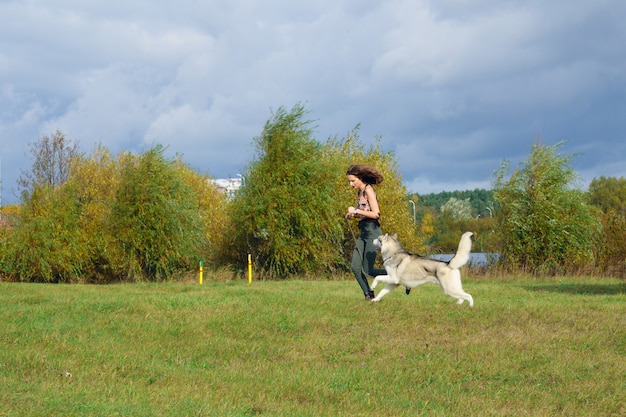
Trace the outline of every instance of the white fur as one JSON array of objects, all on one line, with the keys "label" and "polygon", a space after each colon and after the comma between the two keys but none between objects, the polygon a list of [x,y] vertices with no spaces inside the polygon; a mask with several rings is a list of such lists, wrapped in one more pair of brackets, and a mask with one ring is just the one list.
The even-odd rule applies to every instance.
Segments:
[{"label": "white fur", "polygon": [[466,300],[473,307],[473,297],[462,289],[461,275],[459,269],[468,262],[471,249],[471,232],[467,232],[462,235],[455,256],[448,262],[436,260],[409,253],[402,248],[396,236],[382,235],[374,240],[374,244],[380,248],[387,275],[376,276],[370,288],[375,289],[379,282],[388,283],[372,301],[376,302],[381,300],[384,296],[397,287],[401,285],[409,289],[427,283],[439,284],[445,294],[456,299],[458,304],[462,304]]}]

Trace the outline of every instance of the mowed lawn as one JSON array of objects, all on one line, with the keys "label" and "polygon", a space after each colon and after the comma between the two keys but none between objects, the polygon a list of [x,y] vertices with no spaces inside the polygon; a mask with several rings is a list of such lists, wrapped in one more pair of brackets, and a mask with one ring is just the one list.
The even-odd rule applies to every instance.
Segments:
[{"label": "mowed lawn", "polygon": [[0,283],[0,416],[625,416],[626,408],[626,285],[620,280],[583,278],[537,279],[518,277],[499,279],[467,278],[463,286],[475,298],[475,306],[458,305],[433,285],[418,287],[407,297],[402,289],[391,293],[378,304],[365,302],[355,281],[308,281],[212,283],[205,275],[204,284],[130,284],[102,286]]}]

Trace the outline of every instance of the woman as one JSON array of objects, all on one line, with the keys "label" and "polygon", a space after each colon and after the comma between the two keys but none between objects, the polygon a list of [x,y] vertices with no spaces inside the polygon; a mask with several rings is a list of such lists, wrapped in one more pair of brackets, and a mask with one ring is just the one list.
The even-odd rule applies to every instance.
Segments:
[{"label": "woman", "polygon": [[358,199],[357,205],[348,207],[345,217],[349,219],[355,218],[359,219],[359,237],[356,242],[351,264],[352,270],[365,296],[366,301],[374,298],[374,293],[369,286],[367,275],[374,276],[387,274],[384,269],[375,269],[374,265],[377,255],[377,249],[373,244],[373,240],[382,234],[379,221],[380,217],[380,210],[375,192],[372,186],[379,184],[383,181],[383,176],[373,167],[362,164],[356,164],[349,167],[346,174],[347,179],[351,187],[357,190]]}]

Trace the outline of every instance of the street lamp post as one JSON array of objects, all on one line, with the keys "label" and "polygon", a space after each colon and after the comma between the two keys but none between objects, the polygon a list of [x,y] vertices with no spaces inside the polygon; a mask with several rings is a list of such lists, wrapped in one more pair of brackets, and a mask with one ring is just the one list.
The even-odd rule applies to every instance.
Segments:
[{"label": "street lamp post", "polygon": [[412,200],[407,200],[412,204],[413,212],[413,219],[415,223],[416,221],[416,209],[415,202]]}]

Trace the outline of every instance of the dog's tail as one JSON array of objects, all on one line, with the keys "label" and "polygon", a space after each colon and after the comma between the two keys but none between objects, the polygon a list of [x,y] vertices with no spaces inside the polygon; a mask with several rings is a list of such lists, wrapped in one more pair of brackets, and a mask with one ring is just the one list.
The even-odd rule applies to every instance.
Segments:
[{"label": "dog's tail", "polygon": [[472,232],[465,232],[461,237],[457,251],[454,257],[449,261],[448,265],[450,268],[457,269],[463,266],[468,262],[471,250],[472,241],[471,240]]}]

